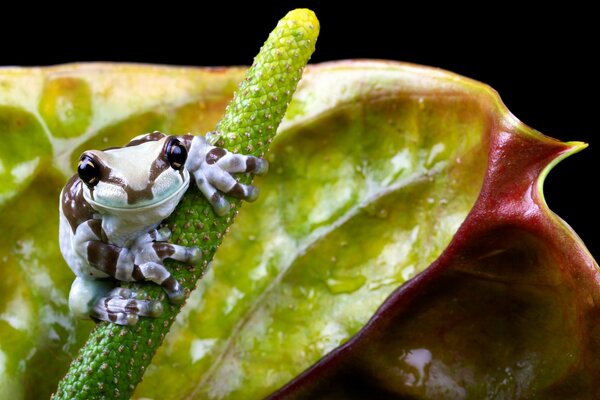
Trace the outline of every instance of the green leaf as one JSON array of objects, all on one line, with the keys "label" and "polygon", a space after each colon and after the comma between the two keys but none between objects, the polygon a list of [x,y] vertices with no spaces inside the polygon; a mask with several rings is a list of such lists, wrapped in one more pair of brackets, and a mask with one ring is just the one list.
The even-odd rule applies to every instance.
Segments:
[{"label": "green leaf", "polygon": [[[485,178],[475,204],[445,250],[424,272],[393,292],[357,335],[328,355],[269,398],[332,398],[355,399],[371,398],[458,399],[466,398],[535,399],[597,399],[600,395],[596,382],[600,376],[598,318],[598,302],[600,275],[598,266],[576,234],[546,206],[542,190],[543,180],[552,167],[562,159],[587,147],[579,142],[563,143],[544,136],[517,121],[500,102],[495,93],[482,91],[479,97],[481,112],[490,116],[482,137],[488,157]],[[403,259],[402,253],[396,253],[396,260]]]},{"label": "green leaf", "polygon": [[[371,385],[369,393],[401,393],[407,396],[437,398],[454,387],[442,379],[457,379],[470,396],[544,395],[543,389],[565,376],[585,391],[591,375],[568,375],[578,365],[594,365],[593,325],[574,326],[578,316],[593,315],[598,268],[583,246],[545,206],[538,181],[554,161],[577,148],[544,138],[513,118],[489,86],[435,69],[386,62],[341,62],[312,67],[305,74],[272,147],[270,174],[256,180],[262,196],[240,214],[217,254],[216,260],[180,315],[137,390],[136,398],[262,398],[283,385],[343,343],[357,343],[357,352],[344,346],[287,393],[295,396],[300,385],[320,394],[319,378],[341,389],[341,376]],[[0,246],[5,277],[0,284],[0,391],[17,398],[49,396],[92,324],[73,321],[66,310],[66,298],[73,275],[61,258],[57,246],[57,198],[79,149],[123,144],[141,129],[201,133],[213,128],[242,75],[242,69],[207,70],[145,66],[77,65],[40,69],[9,69],[0,71],[0,88],[8,82],[19,90],[0,91],[0,106],[28,116],[45,130],[51,125],[35,98],[55,75],[85,81],[92,98],[89,117],[57,118],[69,134],[48,133],[54,158],[3,199],[0,211],[0,226],[10,226],[7,239]],[[502,215],[503,202],[480,206],[482,193],[505,193],[517,182],[534,189],[535,200]],[[487,179],[497,158],[516,162],[503,182]],[[524,140],[504,149],[504,153],[490,152],[502,132]],[[386,325],[373,320],[361,335],[351,340],[395,289],[400,288],[378,314]],[[66,85],[77,94],[52,94],[77,104],[83,91]],[[445,336],[442,327],[455,321],[459,329]],[[464,221],[482,226],[464,233]],[[423,378],[414,361],[423,361]],[[426,270],[408,285],[402,284]]]},{"label": "green leaf", "polygon": [[84,79],[71,77],[55,77],[45,81],[39,105],[39,111],[53,135],[62,138],[76,137],[87,130],[90,122],[92,111],[92,107],[91,90],[89,85]]}]

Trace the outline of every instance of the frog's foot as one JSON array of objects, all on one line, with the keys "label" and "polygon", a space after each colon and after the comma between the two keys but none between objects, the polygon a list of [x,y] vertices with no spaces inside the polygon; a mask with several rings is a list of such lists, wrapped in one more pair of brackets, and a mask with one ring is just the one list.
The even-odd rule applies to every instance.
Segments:
[{"label": "frog's foot", "polygon": [[98,300],[91,309],[91,316],[96,319],[115,323],[121,325],[135,325],[140,316],[153,317],[161,316],[163,309],[162,305],[159,301],[135,299],[135,292],[129,289],[119,287],[112,290]]},{"label": "frog's foot", "polygon": [[[209,201],[218,215],[225,215],[230,209],[229,202],[223,197],[223,193],[251,202],[257,199],[259,192],[256,187],[239,183],[231,174],[249,172],[262,175],[268,171],[268,162],[264,159],[246,155],[232,153],[222,148],[210,146],[205,142],[201,142],[204,138],[196,137],[190,150],[191,157],[189,157],[186,166],[194,176],[197,185],[200,190]],[[194,161],[194,154],[199,154],[200,162]]]}]

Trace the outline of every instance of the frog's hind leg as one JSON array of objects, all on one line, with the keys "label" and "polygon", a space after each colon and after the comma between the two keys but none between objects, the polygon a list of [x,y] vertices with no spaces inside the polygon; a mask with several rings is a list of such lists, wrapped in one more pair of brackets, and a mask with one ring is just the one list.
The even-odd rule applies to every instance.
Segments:
[{"label": "frog's hind leg", "polygon": [[116,323],[122,325],[134,325],[138,320],[139,316],[143,316],[156,317],[162,313],[162,305],[159,301],[134,299],[135,293],[126,288],[114,287],[115,282],[110,280],[96,280],[84,279],[77,277],[72,285],[69,297],[69,307],[74,315],[81,318],[90,318]]}]

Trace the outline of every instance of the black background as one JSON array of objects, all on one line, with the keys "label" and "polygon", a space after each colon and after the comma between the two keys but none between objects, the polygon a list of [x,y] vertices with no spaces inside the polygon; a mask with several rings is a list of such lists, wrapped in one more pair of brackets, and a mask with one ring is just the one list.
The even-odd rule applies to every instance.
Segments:
[{"label": "black background", "polygon": [[[600,213],[593,192],[598,181],[600,142],[596,136],[598,109],[598,65],[592,60],[597,56],[599,31],[592,10],[571,6],[543,7],[528,11],[519,6],[495,2],[462,8],[454,4],[440,8],[432,4],[417,6],[399,2],[380,3],[376,1],[363,2],[356,6],[341,2],[298,1],[256,2],[238,4],[227,2],[178,4],[174,2],[138,5],[135,10],[126,11],[123,4],[87,4],[61,11],[53,5],[45,9],[4,12],[0,65],[45,65],[81,61],[118,61],[189,65],[248,65],[274,25],[289,10],[296,7],[309,7],[316,11],[321,23],[321,33],[312,62],[354,58],[372,58],[398,60],[444,68],[489,84],[497,90],[510,110],[522,121],[547,135],[566,141],[575,140],[589,142],[589,148],[559,164],[550,174],[545,183],[546,199],[550,207],[577,231],[593,254],[600,255],[600,248],[595,233]],[[33,10],[43,22],[28,18]]]}]

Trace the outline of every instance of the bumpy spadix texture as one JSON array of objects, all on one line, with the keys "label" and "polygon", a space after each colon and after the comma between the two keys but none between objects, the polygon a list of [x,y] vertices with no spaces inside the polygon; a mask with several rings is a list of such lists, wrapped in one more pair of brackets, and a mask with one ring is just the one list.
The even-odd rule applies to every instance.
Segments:
[{"label": "bumpy spadix texture", "polygon": [[[319,28],[315,14],[308,10],[293,10],[281,20],[260,51],[220,122],[218,132],[222,137],[218,144],[233,151],[262,156],[273,138],[299,80],[303,69],[314,50]],[[161,288],[145,284],[130,284],[136,291],[144,293],[141,298],[162,299],[166,310],[159,318],[141,320],[135,327],[125,327],[107,323],[99,324],[59,385],[55,399],[129,398],[163,340],[181,307],[169,305]],[[176,262],[165,264],[175,270],[173,276],[189,291],[193,290],[197,282],[202,276],[239,208],[240,202],[236,201],[228,215],[221,217],[215,215],[209,203],[194,187],[186,195],[172,216],[167,219],[166,224],[173,233],[170,241],[187,246],[196,246],[202,250],[203,259],[200,265],[186,266]],[[241,181],[248,182],[253,178],[246,176]]]}]

